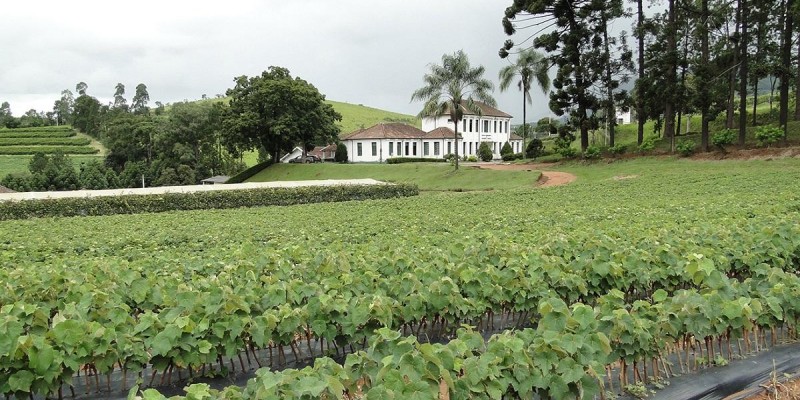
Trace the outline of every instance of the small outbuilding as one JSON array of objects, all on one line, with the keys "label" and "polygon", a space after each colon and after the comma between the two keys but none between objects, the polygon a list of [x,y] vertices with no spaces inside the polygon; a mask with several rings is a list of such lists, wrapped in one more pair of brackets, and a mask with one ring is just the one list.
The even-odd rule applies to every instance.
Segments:
[{"label": "small outbuilding", "polygon": [[211,185],[216,184],[223,184],[227,182],[230,178],[229,176],[219,175],[218,176],[214,176],[209,178],[204,179],[201,181],[202,185],[207,185],[207,184]]}]

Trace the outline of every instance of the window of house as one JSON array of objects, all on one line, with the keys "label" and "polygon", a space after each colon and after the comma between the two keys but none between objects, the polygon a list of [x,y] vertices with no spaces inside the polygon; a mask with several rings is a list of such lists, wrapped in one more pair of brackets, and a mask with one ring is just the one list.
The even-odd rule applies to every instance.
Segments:
[{"label": "window of house", "polygon": [[453,143],[449,142],[447,144],[447,152],[448,154],[452,154],[452,144]]},{"label": "window of house", "polygon": [[473,152],[473,142],[470,142],[469,145],[469,154],[472,154]]},{"label": "window of house", "polygon": [[371,145],[372,152],[372,156],[377,156],[377,142],[372,142]]},{"label": "window of house", "polygon": [[508,126],[509,122],[507,120],[505,123],[505,128],[504,132],[507,133],[509,132],[509,128]]},{"label": "window of house", "polygon": [[418,143],[414,142],[412,148],[413,152],[413,156],[416,156],[417,154],[417,144]]},{"label": "window of house", "polygon": [[362,150],[362,143],[357,143],[357,156],[362,156],[363,151]]},{"label": "window of house", "polygon": [[618,124],[623,124],[624,121],[623,118],[618,118],[617,121]]},{"label": "window of house", "polygon": [[396,146],[397,154],[398,156],[402,156],[402,151],[401,142],[397,142]]},{"label": "window of house", "polygon": [[434,142],[433,151],[434,152],[433,155],[436,156],[440,155],[440,143],[438,142]]},{"label": "window of house", "polygon": [[489,130],[489,121],[484,120],[483,129],[484,132],[488,132]]},{"label": "window of house", "polygon": [[462,131],[466,131],[466,119],[462,119]]},{"label": "window of house", "polygon": [[389,142],[388,153],[389,151],[389,156],[392,156],[393,154],[393,150],[394,144],[393,142]]},{"label": "window of house", "polygon": [[467,142],[462,142],[463,147],[462,151],[462,155],[466,155],[467,153],[466,148],[467,150]]},{"label": "window of house", "polygon": [[409,149],[410,145],[407,141],[405,144],[405,156],[408,156],[409,154]]},{"label": "window of house", "polygon": [[428,156],[429,154],[429,142],[424,142],[423,145],[423,154],[424,156]]},{"label": "window of house", "polygon": [[495,120],[494,123],[494,132],[497,132],[498,128],[498,121]]},{"label": "window of house", "polygon": [[469,124],[469,132],[472,132],[473,130],[473,123],[472,119],[470,119]]}]

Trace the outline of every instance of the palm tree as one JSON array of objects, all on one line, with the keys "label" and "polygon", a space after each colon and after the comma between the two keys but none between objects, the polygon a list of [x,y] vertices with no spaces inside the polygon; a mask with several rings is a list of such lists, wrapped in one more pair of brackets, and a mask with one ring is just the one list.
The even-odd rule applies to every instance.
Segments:
[{"label": "palm tree", "polygon": [[500,90],[503,91],[507,90],[515,76],[519,76],[518,87],[523,94],[523,158],[525,154],[525,141],[527,136],[526,109],[526,103],[532,103],[532,99],[530,93],[531,86],[534,78],[543,92],[547,93],[549,91],[550,81],[548,74],[549,64],[547,59],[540,53],[532,49],[528,49],[520,52],[516,62],[501,69],[499,73],[500,85]]},{"label": "palm tree", "polygon": [[483,113],[476,100],[495,107],[496,103],[490,93],[494,88],[493,84],[488,80],[482,77],[485,70],[484,66],[471,67],[467,56],[461,49],[452,55],[446,54],[442,56],[442,65],[431,64],[429,73],[425,74],[424,78],[425,86],[415,91],[412,95],[412,101],[424,101],[423,110],[417,115],[421,118],[428,117],[438,117],[448,114],[455,125],[454,135],[455,145],[455,169],[458,170],[458,126],[463,117],[464,109],[474,113],[479,116]]}]

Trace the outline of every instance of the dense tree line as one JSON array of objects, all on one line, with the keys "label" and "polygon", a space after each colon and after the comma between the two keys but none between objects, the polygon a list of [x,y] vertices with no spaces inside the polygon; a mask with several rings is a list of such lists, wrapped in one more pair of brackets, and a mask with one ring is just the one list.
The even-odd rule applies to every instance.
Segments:
[{"label": "dense tree line", "polygon": [[[507,40],[499,51],[502,58],[522,56],[532,48],[542,50],[556,72],[548,107],[558,115],[568,115],[571,128],[580,134],[581,148],[588,148],[589,131],[602,126],[608,130],[612,147],[617,110],[633,109],[638,118],[638,143],[643,143],[645,121],[655,121],[655,130],[668,139],[674,139],[687,115],[701,115],[701,148],[709,150],[709,123],[717,119],[726,128],[738,130],[738,142],[744,144],[746,126],[775,121],[785,130],[789,119],[800,119],[800,102],[795,102],[792,113],[790,98],[800,93],[799,53],[793,53],[800,31],[794,27],[800,9],[794,0],[661,0],[648,3],[662,12],[645,16],[643,0],[515,0],[506,10],[502,25],[508,36],[523,32],[532,39],[518,42]],[[607,29],[633,17],[632,33],[638,43],[634,52],[628,48],[625,30],[615,37]],[[759,82],[769,78],[770,115],[758,116]],[[634,89],[629,93],[621,88],[633,76],[637,77]]]},{"label": "dense tree line", "polygon": [[[334,123],[342,119],[325,100],[324,96],[311,84],[290,74],[286,68],[272,67],[257,77],[240,76],[234,79],[235,86],[227,91],[230,101],[220,100],[175,103],[167,107],[157,101],[155,110],[149,107],[150,98],[146,85],[138,84],[129,104],[126,98],[126,86],[119,82],[115,87],[113,102],[105,105],[88,93],[88,84],[81,82],[76,85],[77,98],[68,90],[64,90],[60,99],[56,100],[52,112],[44,114],[30,111],[39,118],[35,123],[25,116],[14,119],[6,102],[0,108],[0,124],[11,127],[69,124],[100,141],[109,150],[104,163],[98,165],[84,165],[93,180],[69,179],[62,185],[51,182],[43,174],[38,168],[31,169],[30,174],[12,177],[4,181],[17,190],[41,190],[51,188],[58,190],[148,186],[198,184],[201,179],[218,174],[232,175],[244,169],[243,152],[259,151],[263,161],[278,160],[279,156],[299,145],[307,149],[338,141],[339,128]],[[59,155],[50,170],[69,175],[61,170],[68,164]]]}]

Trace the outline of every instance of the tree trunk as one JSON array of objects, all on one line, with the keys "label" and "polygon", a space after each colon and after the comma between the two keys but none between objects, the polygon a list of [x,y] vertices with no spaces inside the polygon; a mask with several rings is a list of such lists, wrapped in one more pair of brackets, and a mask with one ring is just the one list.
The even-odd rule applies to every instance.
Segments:
[{"label": "tree trunk", "polygon": [[781,49],[781,55],[782,65],[781,69],[780,98],[779,121],[780,125],[784,128],[784,139],[786,139],[788,118],[789,83],[791,64],[791,59],[793,24],[793,6],[794,0],[787,0],[785,6],[785,18],[783,30]]},{"label": "tree trunk", "polygon": [[451,105],[452,109],[454,110],[451,115],[451,119],[455,122],[454,137],[454,141],[455,147],[454,151],[455,157],[455,170],[458,170],[459,166],[458,138],[458,123],[461,121],[457,117],[460,104],[453,101]]},{"label": "tree trunk", "polygon": [[604,57],[606,65],[606,86],[608,101],[606,115],[609,132],[609,147],[614,147],[615,143],[615,127],[616,123],[615,108],[613,96],[611,63],[610,60],[610,53],[608,35],[607,17],[605,11],[602,14],[602,20],[604,39]]},{"label": "tree trunk", "polygon": [[[736,82],[737,72],[735,67],[738,62],[739,50],[741,47],[741,39],[738,46],[732,50],[733,56],[733,62],[734,68],[731,68],[729,72],[729,80],[728,97],[726,107],[726,128],[730,129],[734,129],[735,109],[735,102]],[[739,24],[742,23],[742,12],[741,7],[737,7],[735,29],[736,36],[738,36],[739,30]]]},{"label": "tree trunk", "polygon": [[739,92],[740,96],[739,103],[739,145],[744,147],[746,136],[746,128],[747,118],[746,114],[747,104],[747,93],[748,61],[748,49],[749,45],[748,30],[748,24],[749,14],[747,10],[748,5],[746,0],[740,0],[739,9],[740,9],[741,33],[741,39],[739,44],[741,52],[740,67],[740,85]]},{"label": "tree trunk", "polygon": [[523,130],[522,153],[522,158],[525,159],[526,157],[526,153],[525,142],[527,130],[526,115],[526,93],[524,89],[523,91]]},{"label": "tree trunk", "polygon": [[[643,6],[643,0],[637,0],[638,14],[637,26],[638,34],[638,73],[639,83],[643,82],[644,78],[644,36],[643,25],[644,21]],[[643,85],[640,84],[637,91],[637,142],[640,146],[643,141],[645,120],[644,115],[644,96]]]},{"label": "tree trunk", "polygon": [[675,135],[675,112],[674,95],[676,86],[677,64],[676,21],[676,17],[675,0],[669,0],[669,14],[667,38],[667,65],[666,80],[667,92],[664,113],[665,118],[664,133],[664,137],[671,138]]},{"label": "tree trunk", "polygon": [[795,97],[796,101],[794,117],[794,121],[800,120],[800,101],[797,101],[797,99],[800,99],[800,40],[798,40],[798,53],[797,57],[798,65],[798,69],[795,78],[796,79],[795,84]]},{"label": "tree trunk", "polygon": [[[700,85],[699,93],[701,100],[701,144],[703,151],[709,152],[709,125],[710,95],[708,85]],[[700,30],[701,40],[701,64],[707,66],[710,58],[709,49],[709,34],[708,30],[709,8],[709,0],[701,0]],[[701,80],[710,78],[708,76],[700,77]]]}]

